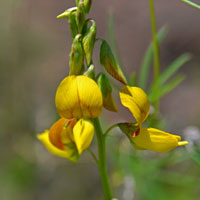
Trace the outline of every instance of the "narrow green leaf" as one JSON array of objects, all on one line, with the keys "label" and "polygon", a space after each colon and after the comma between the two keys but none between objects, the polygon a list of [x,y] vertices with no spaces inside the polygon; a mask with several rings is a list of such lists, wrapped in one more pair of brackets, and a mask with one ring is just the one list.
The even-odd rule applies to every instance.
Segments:
[{"label": "narrow green leaf", "polygon": [[153,102],[157,100],[158,99],[159,99],[167,94],[179,85],[185,78],[186,77],[182,74],[179,75],[171,81],[168,83],[160,87],[159,91],[155,92],[153,89],[149,95],[149,98],[150,102]]},{"label": "narrow green leaf", "polygon": [[135,86],[136,84],[137,76],[136,78],[136,73],[134,72],[132,72],[129,78],[128,84],[130,85],[128,86]]},{"label": "narrow green leaf", "polygon": [[188,0],[182,0],[182,2],[184,2],[192,6],[193,7],[198,8],[196,9],[200,9],[200,5],[197,4]]},{"label": "narrow green leaf", "polygon": [[[154,53],[153,42],[151,42],[148,48],[145,53],[145,55],[143,59],[139,75],[138,87],[139,86],[144,89],[146,88],[147,81],[151,65],[152,65]],[[160,45],[162,41],[163,41],[166,36],[168,32],[168,30],[166,26],[165,26],[161,28],[157,35],[157,38]]]},{"label": "narrow green leaf", "polygon": [[179,70],[177,69],[180,69],[185,63],[191,59],[191,55],[187,53],[185,54],[184,54],[179,57],[168,66],[166,70],[162,73],[159,79],[159,85],[163,85],[172,75],[174,75],[175,72]]}]

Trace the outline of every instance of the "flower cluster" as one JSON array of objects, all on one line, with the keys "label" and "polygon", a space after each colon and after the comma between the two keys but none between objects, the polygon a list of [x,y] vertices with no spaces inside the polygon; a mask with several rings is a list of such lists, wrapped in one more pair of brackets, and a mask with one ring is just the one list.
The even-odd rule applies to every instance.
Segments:
[{"label": "flower cluster", "polygon": [[[38,135],[38,139],[42,142],[51,153],[68,159],[74,162],[78,160],[83,151],[87,149],[91,143],[94,135],[95,129],[92,119],[97,118],[101,113],[103,107],[110,111],[117,112],[118,108],[112,96],[112,87],[109,79],[106,74],[101,72],[96,77],[92,58],[94,46],[96,42],[101,41],[100,52],[100,62],[109,75],[110,75],[121,83],[125,85],[120,91],[120,97],[122,104],[130,110],[137,122],[136,124],[126,123],[117,124],[120,128],[128,137],[135,148],[140,149],[152,150],[158,152],[166,152],[171,150],[178,146],[186,145],[188,141],[182,141],[180,136],[170,134],[154,128],[144,128],[142,124],[149,114],[150,104],[147,95],[141,88],[128,86],[128,82],[116,60],[108,43],[103,38],[96,38],[96,21],[89,19],[85,19],[90,10],[92,2],[91,0],[76,0],[76,7],[67,10],[57,18],[67,18],[70,25],[73,40],[69,57],[69,75],[60,84],[57,89],[55,100],[57,110],[61,118],[53,124],[51,128]],[[101,144],[104,144],[105,137],[99,137],[102,139]],[[105,150],[102,150],[104,155]],[[103,145],[102,149],[106,147]]]}]

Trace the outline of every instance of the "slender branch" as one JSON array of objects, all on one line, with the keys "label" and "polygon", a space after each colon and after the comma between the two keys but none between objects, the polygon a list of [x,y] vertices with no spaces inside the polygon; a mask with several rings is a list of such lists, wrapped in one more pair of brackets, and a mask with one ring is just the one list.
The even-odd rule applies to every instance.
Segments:
[{"label": "slender branch", "polygon": [[104,194],[106,200],[111,200],[112,198],[110,187],[108,179],[108,174],[106,166],[106,159],[105,144],[105,140],[100,123],[98,118],[97,118],[93,120],[95,128],[97,138],[98,146],[99,159],[98,164],[100,175],[102,183]]},{"label": "slender branch", "polygon": [[188,0],[182,0],[182,2],[186,3],[192,6],[193,7],[198,8],[196,9],[200,9],[200,5],[199,5]]},{"label": "slender branch", "polygon": [[[160,73],[160,55],[159,44],[157,38],[156,21],[155,17],[154,2],[153,0],[149,0],[150,8],[151,22],[152,34],[153,38],[154,52],[154,80],[155,86],[158,90],[159,88],[159,83],[158,81]],[[156,116],[159,110],[159,98],[155,103],[154,105],[155,109]]]},{"label": "slender branch", "polygon": [[108,133],[114,128],[118,126],[118,124],[113,124],[112,126],[108,128],[104,134],[104,137],[107,137]]},{"label": "slender branch", "polygon": [[90,153],[94,160],[97,165],[98,165],[98,160],[96,156],[93,151],[89,148],[86,150]]}]

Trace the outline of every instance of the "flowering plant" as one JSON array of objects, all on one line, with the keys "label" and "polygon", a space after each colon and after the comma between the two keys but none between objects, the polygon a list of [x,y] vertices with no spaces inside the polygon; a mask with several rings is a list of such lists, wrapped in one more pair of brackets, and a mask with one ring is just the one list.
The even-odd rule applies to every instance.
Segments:
[{"label": "flowering plant", "polygon": [[[90,19],[86,19],[86,15],[90,12],[92,0],[76,0],[76,6],[67,10],[58,16],[58,18],[67,18],[69,23],[73,40],[69,57],[69,75],[59,84],[55,97],[55,102],[57,110],[61,118],[54,123],[50,129],[45,131],[37,136],[38,138],[52,154],[69,159],[70,161],[77,162],[83,151],[88,149],[91,143],[95,133],[96,133],[98,145],[98,159],[91,150],[89,150],[98,165],[105,197],[108,200],[112,199],[106,166],[106,147],[105,143],[106,137],[111,129],[118,126],[125,134],[136,149],[141,150],[150,150],[162,153],[167,152],[179,146],[187,145],[188,141],[181,141],[181,136],[170,134],[155,128],[144,128],[143,124],[150,112],[150,103],[147,95],[142,88],[145,88],[145,78],[148,71],[144,73],[147,68],[145,64],[141,71],[142,75],[138,85],[142,87],[137,87],[137,83],[130,82],[130,78],[126,77],[116,60],[108,43],[103,38],[96,38],[96,22]],[[182,77],[178,77],[173,85],[163,85],[166,81],[180,66],[170,67],[168,71],[160,75],[159,48],[159,36],[156,31],[153,0],[150,0],[150,5],[153,39],[153,46],[152,50],[154,57],[154,80],[149,95],[151,103],[155,110],[153,116],[157,121],[159,110],[159,100],[165,93],[156,93],[157,90],[167,87],[167,93],[182,81]],[[98,118],[102,111],[103,107],[108,110],[114,112],[118,112],[118,108],[112,95],[112,82],[111,76],[123,85],[119,92],[118,90],[122,105],[128,108],[131,112],[137,123],[118,123],[114,124],[103,133],[100,122]],[[101,41],[100,52],[100,62],[108,74],[101,72],[96,75],[93,61],[93,50],[96,42]],[[184,55],[181,60],[185,62],[189,59],[189,55]]]}]

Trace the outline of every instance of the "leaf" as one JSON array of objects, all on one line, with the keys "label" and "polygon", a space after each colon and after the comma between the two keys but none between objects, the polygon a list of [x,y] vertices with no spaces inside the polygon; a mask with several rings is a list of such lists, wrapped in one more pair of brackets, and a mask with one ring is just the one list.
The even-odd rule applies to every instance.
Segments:
[{"label": "leaf", "polygon": [[186,77],[182,74],[179,75],[170,82],[167,84],[166,84],[159,88],[161,89],[157,90],[157,92],[153,92],[155,91],[153,89],[149,96],[149,98],[150,102],[154,102],[158,99],[159,99],[167,94],[179,85],[185,78]]},{"label": "leaf", "polygon": [[[140,71],[139,76],[138,86],[144,89],[146,88],[147,81],[151,65],[152,65],[154,53],[153,42],[151,42],[148,48],[145,53],[145,56],[144,56]],[[161,28],[157,35],[157,38],[160,45],[162,41],[163,41],[166,36],[168,32],[168,30],[166,26],[165,26]]]},{"label": "leaf", "polygon": [[184,54],[179,57],[169,65],[165,71],[160,75],[159,80],[159,85],[161,85],[165,83],[170,77],[188,61],[191,59],[191,55],[187,53]]}]

